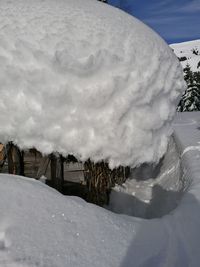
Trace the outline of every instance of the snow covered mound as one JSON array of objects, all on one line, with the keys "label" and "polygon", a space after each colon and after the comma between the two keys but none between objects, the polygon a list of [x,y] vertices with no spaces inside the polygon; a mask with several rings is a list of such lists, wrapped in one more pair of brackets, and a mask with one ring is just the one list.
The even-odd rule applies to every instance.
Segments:
[{"label": "snow covered mound", "polygon": [[[197,168],[192,169],[199,172],[189,171],[195,185],[184,196],[177,209],[160,219],[149,220],[114,214],[97,206],[89,204],[78,198],[72,197],[66,197],[38,181],[11,175],[0,174],[0,267],[7,267],[129,267],[161,267],[165,266],[176,267],[188,266],[193,267],[199,266],[200,258],[199,248],[200,242],[200,206],[199,159],[200,151],[193,148],[185,151],[184,157],[188,154]],[[187,163],[184,167],[189,170]],[[185,128],[178,126],[180,130]]]},{"label": "snow covered mound", "polygon": [[183,67],[184,69],[188,63],[191,67],[191,70],[195,72],[196,71],[200,71],[200,40],[193,40],[195,41],[181,42],[183,43],[171,44],[170,46],[174,51],[174,52],[180,60]]},{"label": "snow covered mound", "polygon": [[111,168],[120,165],[128,165],[135,166],[144,162],[157,162],[165,152],[171,131],[170,123],[174,115],[178,96],[185,88],[181,68],[178,61],[170,49],[159,36],[141,22],[119,10],[96,1],[83,0],[27,0],[2,0],[0,7],[0,121],[1,128],[0,135],[0,142],[12,141],[22,148],[34,147],[45,154],[55,151],[65,154],[74,154],[78,159],[85,160],[90,157],[93,161],[108,160]]},{"label": "snow covered mound", "polygon": [[[5,267],[94,267],[110,266],[117,267],[126,254],[127,248],[131,241],[134,234],[135,225],[130,224],[131,218],[127,224],[126,220],[105,210],[94,205],[88,204],[82,200],[74,197],[66,197],[48,187],[40,182],[27,178],[28,179],[17,176],[5,175],[0,174],[0,266]],[[116,245],[112,242],[115,236]]]}]

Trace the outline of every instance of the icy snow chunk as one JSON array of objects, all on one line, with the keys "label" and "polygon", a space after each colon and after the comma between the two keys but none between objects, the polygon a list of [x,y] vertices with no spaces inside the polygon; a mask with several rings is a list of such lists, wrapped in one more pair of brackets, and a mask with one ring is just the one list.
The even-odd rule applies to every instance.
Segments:
[{"label": "icy snow chunk", "polygon": [[169,137],[172,131],[170,124],[174,115],[178,96],[185,87],[182,75],[182,70],[177,59],[171,50],[157,34],[136,19],[119,10],[96,1],[78,0],[53,1],[29,0],[10,1],[2,0],[0,8],[0,92],[1,96],[0,103],[0,142],[12,141],[22,148],[34,147],[44,153],[59,152],[65,155],[72,154],[82,161],[90,158],[94,161],[107,160],[111,168],[120,165],[129,165],[133,167],[145,162],[156,162],[162,157],[166,150]]}]

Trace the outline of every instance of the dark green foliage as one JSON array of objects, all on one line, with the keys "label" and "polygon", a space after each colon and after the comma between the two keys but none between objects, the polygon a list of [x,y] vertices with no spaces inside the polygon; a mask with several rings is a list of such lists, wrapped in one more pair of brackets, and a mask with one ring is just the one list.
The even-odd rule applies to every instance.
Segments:
[{"label": "dark green foliage", "polygon": [[198,55],[199,53],[198,49],[196,48],[192,50],[193,54]]},{"label": "dark green foliage", "polygon": [[193,75],[194,82],[197,84],[200,84],[200,72],[198,71],[199,72],[194,72]]},{"label": "dark green foliage", "polygon": [[182,97],[178,107],[178,111],[182,111],[180,112],[187,111],[200,111],[200,87],[196,85],[192,85],[188,87],[186,91]]},{"label": "dark green foliage", "polygon": [[180,101],[178,106],[177,111],[183,112],[184,111],[200,111],[200,72],[192,72],[190,67],[188,63],[186,67],[184,70],[184,77],[188,87],[182,97]]},{"label": "dark green foliage", "polygon": [[184,78],[187,84],[187,85],[191,85],[193,82],[193,72],[192,72],[189,64],[187,64],[183,71],[184,71]]}]

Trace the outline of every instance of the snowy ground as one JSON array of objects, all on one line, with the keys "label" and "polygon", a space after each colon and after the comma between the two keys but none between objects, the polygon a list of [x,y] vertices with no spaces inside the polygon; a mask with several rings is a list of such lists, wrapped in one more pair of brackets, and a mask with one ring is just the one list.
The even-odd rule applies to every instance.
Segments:
[{"label": "snowy ground", "polygon": [[63,267],[67,266],[72,267],[97,267],[127,267],[131,266],[150,267],[164,266],[169,267],[198,267],[200,260],[199,248],[200,244],[200,233],[199,229],[200,221],[200,145],[199,136],[200,126],[199,113],[179,113],[174,123],[175,132],[174,136],[179,154],[183,172],[192,183],[180,202],[177,208],[168,214],[158,219],[149,220],[116,214],[96,206],[89,204],[78,198],[62,196],[54,190],[37,181],[15,176],[0,174],[0,267]]},{"label": "snowy ground", "polygon": [[188,183],[181,167],[181,162],[174,139],[172,136],[166,155],[161,160],[158,165],[154,166],[154,164],[144,164],[137,168],[132,170],[129,178],[122,186],[116,185],[111,192],[110,203],[108,209],[113,211],[119,213],[146,218],[160,217],[168,213],[176,207],[183,193],[187,187]]},{"label": "snowy ground", "polygon": [[171,44],[170,46],[174,51],[175,54],[181,59],[181,63],[184,69],[188,63],[189,64],[193,72],[198,71],[200,71],[200,40],[195,40],[186,42]]},{"label": "snowy ground", "polygon": [[[200,125],[199,112],[195,113],[178,113],[174,122],[173,127],[175,131],[171,139],[167,152],[158,165],[143,165],[139,168],[133,169],[130,178],[121,186],[116,185],[111,194],[110,204],[108,208],[113,211],[139,217],[150,218],[159,217],[167,214],[177,206],[182,196],[194,181],[192,180],[194,170],[198,178],[200,171],[198,167],[198,163],[200,147],[199,133]],[[192,153],[198,153],[195,157]],[[192,165],[192,174],[190,174]]]}]

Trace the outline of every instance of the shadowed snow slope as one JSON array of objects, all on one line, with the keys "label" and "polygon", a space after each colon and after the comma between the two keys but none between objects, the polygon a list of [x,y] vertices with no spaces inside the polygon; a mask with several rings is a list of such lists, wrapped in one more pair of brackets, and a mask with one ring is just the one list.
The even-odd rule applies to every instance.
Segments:
[{"label": "shadowed snow slope", "polygon": [[198,267],[200,260],[199,248],[200,244],[200,178],[199,121],[199,113],[181,113],[176,119],[174,124],[175,132],[175,138],[183,163],[183,170],[188,177],[192,181],[192,185],[184,195],[178,207],[171,213],[159,219],[146,220],[113,213],[74,197],[65,197],[54,190],[37,181],[20,177],[1,174],[0,179],[0,266],[27,267],[109,267]]},{"label": "shadowed snow slope", "polygon": [[182,169],[182,162],[173,137],[172,137],[169,144],[167,152],[160,162],[155,166],[152,164],[144,164],[137,168],[131,170],[131,174],[124,184],[120,185],[117,185],[112,189],[108,208],[114,212],[145,218],[152,218],[161,217],[176,208],[182,196],[189,186],[190,182]]},{"label": "shadowed snow slope", "polygon": [[97,161],[104,159],[108,160],[111,168],[120,165],[126,165],[135,166],[144,162],[157,162],[166,151],[168,139],[171,134],[170,124],[174,114],[178,96],[185,86],[182,75],[182,70],[177,59],[171,50],[157,34],[136,19],[115,8],[103,4],[97,1],[83,0],[17,0],[2,0],[0,7],[0,121],[1,128],[0,135],[0,142],[12,141],[22,148],[34,147],[45,154],[55,151],[65,154],[73,154],[81,160],[91,159]]}]

